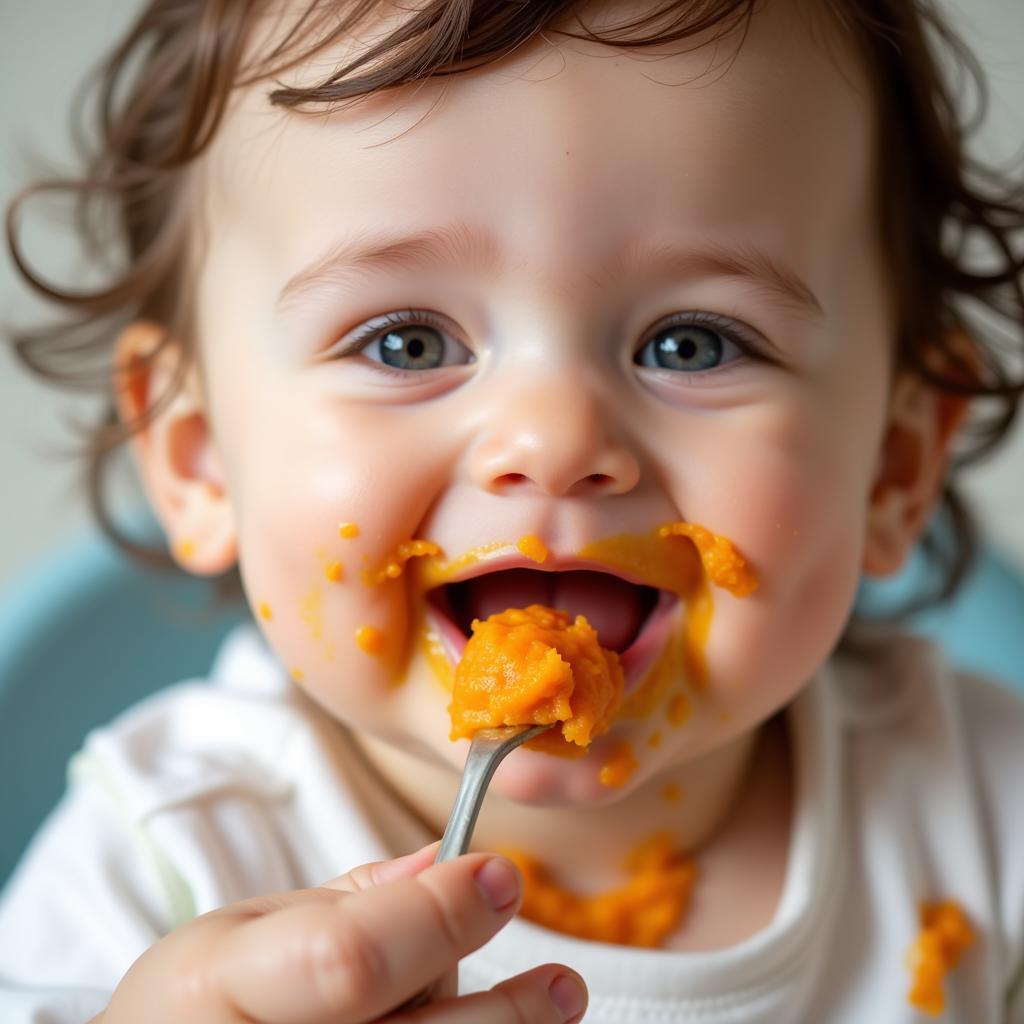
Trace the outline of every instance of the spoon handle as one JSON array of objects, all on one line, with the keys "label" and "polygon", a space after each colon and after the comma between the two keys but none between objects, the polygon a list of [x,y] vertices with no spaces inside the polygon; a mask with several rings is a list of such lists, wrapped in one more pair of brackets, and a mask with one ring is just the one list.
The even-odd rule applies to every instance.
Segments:
[{"label": "spoon handle", "polygon": [[498,765],[512,750],[550,728],[551,725],[519,726],[479,730],[473,737],[457,793],[435,861],[437,863],[457,857],[467,851],[488,785]]}]

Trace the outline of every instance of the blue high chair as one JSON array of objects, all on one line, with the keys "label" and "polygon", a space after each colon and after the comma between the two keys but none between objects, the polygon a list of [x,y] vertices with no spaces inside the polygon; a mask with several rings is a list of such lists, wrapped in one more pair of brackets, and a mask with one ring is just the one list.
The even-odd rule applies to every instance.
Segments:
[{"label": "blue high chair", "polygon": [[[207,674],[219,641],[235,625],[250,618],[243,605],[212,609],[207,581],[141,570],[99,535],[88,535],[69,544],[8,585],[0,599],[0,808],[0,882],[6,879],[31,835],[63,791],[65,766],[89,729],[109,721],[119,711],[166,684]],[[938,639],[958,666],[998,678],[1024,693],[1024,577],[992,551],[985,551],[953,604],[918,616],[910,625]],[[919,554],[898,579],[863,586],[858,608],[866,614],[882,614],[919,590],[928,573]]]}]

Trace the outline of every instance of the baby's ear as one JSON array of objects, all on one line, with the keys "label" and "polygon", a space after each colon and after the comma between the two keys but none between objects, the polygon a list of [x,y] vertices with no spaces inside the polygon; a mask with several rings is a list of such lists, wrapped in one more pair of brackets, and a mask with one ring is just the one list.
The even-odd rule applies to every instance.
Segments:
[{"label": "baby's ear", "polygon": [[969,405],[968,397],[939,390],[911,370],[898,373],[890,399],[888,425],[880,450],[878,464],[869,502],[863,565],[864,572],[873,576],[888,576],[897,572],[927,525],[942,490],[947,471],[952,441]]},{"label": "baby's ear", "polygon": [[[183,349],[159,324],[139,320],[123,329],[116,342],[113,389],[119,417],[125,424],[134,421],[159,402],[160,407],[154,418],[131,437],[131,447],[150,503],[167,536],[174,556],[182,567],[195,574],[212,576],[233,567],[237,556],[234,513],[225,485],[223,467],[215,446],[205,408],[197,367],[193,360],[181,378],[178,371]],[[178,378],[174,397],[160,401]]]}]

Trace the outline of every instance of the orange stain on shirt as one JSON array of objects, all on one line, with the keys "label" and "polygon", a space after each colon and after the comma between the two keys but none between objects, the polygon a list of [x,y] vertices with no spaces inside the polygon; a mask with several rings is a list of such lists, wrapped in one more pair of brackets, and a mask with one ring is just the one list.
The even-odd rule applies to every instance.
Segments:
[{"label": "orange stain on shirt", "polygon": [[679,925],[685,912],[696,873],[695,865],[675,849],[670,835],[659,834],[638,847],[627,860],[625,867],[627,879],[622,885],[599,893],[581,894],[561,887],[541,863],[527,854],[517,851],[504,851],[519,867],[524,879],[524,898],[520,913],[526,918],[544,927],[584,939],[656,949]]},{"label": "orange stain on shirt", "polygon": [[921,929],[908,954],[908,966],[913,977],[908,999],[911,1004],[927,1013],[935,1015],[942,1013],[945,1007],[943,977],[957,965],[963,951],[975,942],[975,934],[962,909],[953,900],[924,905],[921,909]]}]

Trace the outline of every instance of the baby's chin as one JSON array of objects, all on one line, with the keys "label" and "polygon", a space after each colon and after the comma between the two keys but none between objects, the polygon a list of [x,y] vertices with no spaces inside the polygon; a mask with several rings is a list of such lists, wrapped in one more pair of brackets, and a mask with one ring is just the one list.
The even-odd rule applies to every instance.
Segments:
[{"label": "baby's chin", "polygon": [[646,773],[641,766],[624,785],[612,788],[599,782],[599,770],[602,763],[593,749],[582,757],[572,759],[521,748],[510,753],[496,771],[489,788],[489,794],[523,805],[542,807],[592,807],[608,805],[622,799],[646,779]]}]

